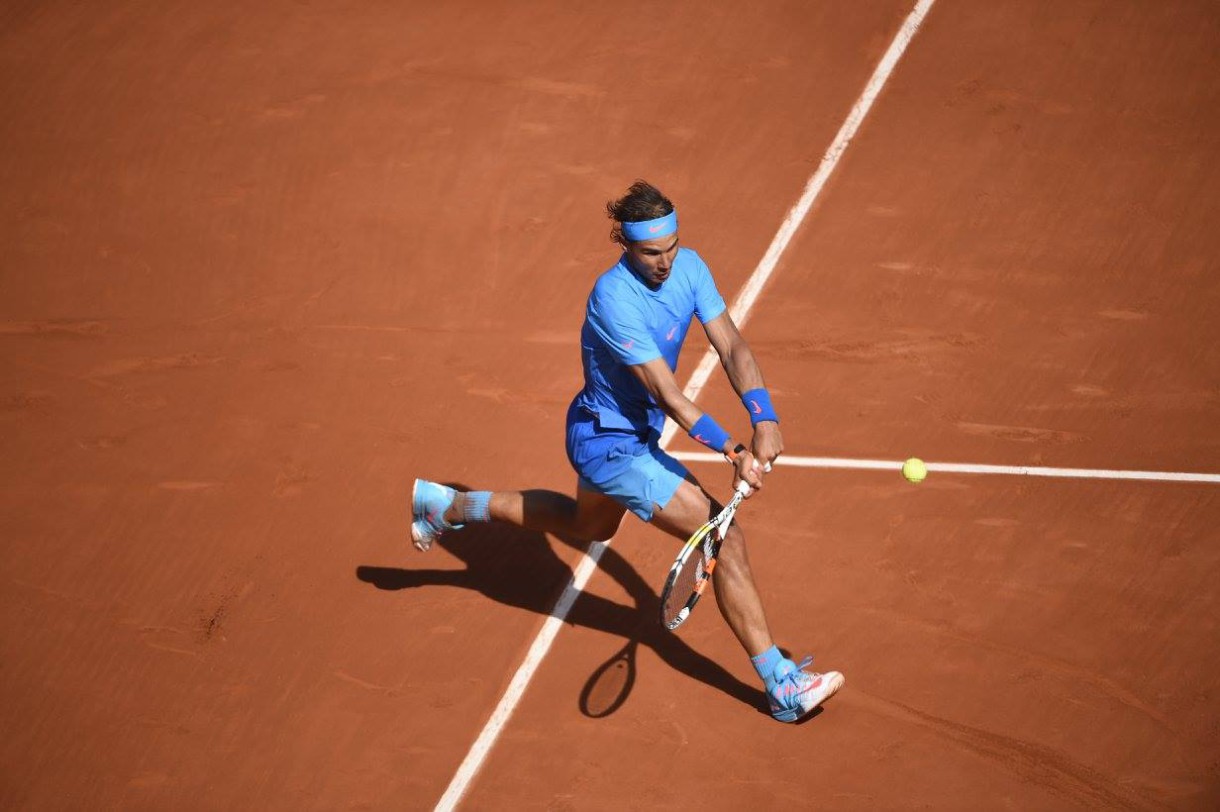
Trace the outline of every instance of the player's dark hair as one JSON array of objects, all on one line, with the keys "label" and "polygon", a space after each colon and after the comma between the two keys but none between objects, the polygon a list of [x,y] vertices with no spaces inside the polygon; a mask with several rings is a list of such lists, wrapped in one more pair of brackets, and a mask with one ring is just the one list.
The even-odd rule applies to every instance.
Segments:
[{"label": "player's dark hair", "polygon": [[629,188],[627,194],[617,200],[606,203],[606,213],[614,222],[611,233],[611,241],[618,243],[624,242],[620,223],[646,221],[666,216],[674,210],[674,205],[658,188],[643,180],[637,180]]}]

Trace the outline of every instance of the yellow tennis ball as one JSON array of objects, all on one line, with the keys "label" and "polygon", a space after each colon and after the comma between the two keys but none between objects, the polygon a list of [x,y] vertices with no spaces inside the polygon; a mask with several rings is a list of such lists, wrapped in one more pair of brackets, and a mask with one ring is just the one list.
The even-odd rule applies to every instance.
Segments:
[{"label": "yellow tennis ball", "polygon": [[928,472],[925,463],[919,458],[912,457],[904,462],[902,466],[902,475],[909,481],[913,483],[921,483],[926,477]]}]

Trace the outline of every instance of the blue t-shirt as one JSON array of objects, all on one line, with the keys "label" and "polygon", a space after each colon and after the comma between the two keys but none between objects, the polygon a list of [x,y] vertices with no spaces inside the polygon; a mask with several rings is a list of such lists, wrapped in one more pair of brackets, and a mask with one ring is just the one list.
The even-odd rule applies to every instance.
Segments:
[{"label": "blue t-shirt", "polygon": [[585,386],[576,399],[576,405],[595,415],[600,427],[644,433],[650,428],[660,432],[666,416],[628,367],[661,358],[674,370],[693,315],[703,324],[719,316],[727,308],[707,266],[694,250],[680,247],[672,266],[670,275],[658,289],[652,290],[631,270],[625,254],[597,280],[588,299],[586,317],[580,334]]}]

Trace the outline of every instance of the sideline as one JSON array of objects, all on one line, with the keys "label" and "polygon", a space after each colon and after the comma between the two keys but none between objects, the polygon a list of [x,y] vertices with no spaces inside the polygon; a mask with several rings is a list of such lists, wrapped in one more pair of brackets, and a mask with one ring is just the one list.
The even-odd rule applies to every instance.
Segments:
[{"label": "sideline", "polygon": [[[763,287],[833,171],[892,72],[936,0],[919,0],[900,28],[807,185],[801,197],[788,213],[762,260],[740,292],[729,313],[740,327],[744,324]],[[573,604],[585,586],[604,550],[612,542],[608,541],[591,544],[530,648],[501,700],[460,766],[435,808],[439,812],[454,810],[471,783],[524,693],[538,666],[548,651]],[[709,349],[684,390],[688,398],[694,401],[707,381],[717,361],[714,351]],[[670,420],[660,441],[661,447],[666,448],[676,428]]]}]

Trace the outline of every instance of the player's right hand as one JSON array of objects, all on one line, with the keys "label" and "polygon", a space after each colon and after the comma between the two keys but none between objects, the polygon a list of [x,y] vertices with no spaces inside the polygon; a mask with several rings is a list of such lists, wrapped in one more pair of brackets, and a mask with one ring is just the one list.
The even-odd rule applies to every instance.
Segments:
[{"label": "player's right hand", "polygon": [[754,433],[750,446],[750,450],[764,471],[769,473],[773,462],[782,454],[784,447],[782,436],[778,423],[770,421],[762,421],[755,426]]}]

